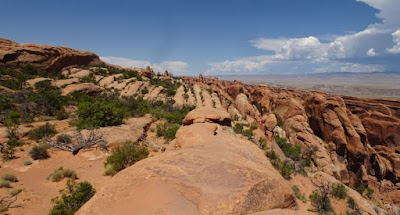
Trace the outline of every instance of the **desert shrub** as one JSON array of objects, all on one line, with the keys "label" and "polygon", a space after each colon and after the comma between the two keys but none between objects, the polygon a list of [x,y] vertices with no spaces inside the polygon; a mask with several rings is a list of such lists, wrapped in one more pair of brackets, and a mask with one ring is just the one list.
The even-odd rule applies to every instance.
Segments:
[{"label": "desert shrub", "polygon": [[46,159],[50,157],[50,156],[47,151],[47,146],[43,145],[39,145],[41,146],[36,146],[32,147],[32,148],[29,152],[29,154],[33,160],[35,160]]},{"label": "desert shrub", "polygon": [[105,170],[104,174],[107,175],[114,175],[118,172],[127,167],[132,165],[137,162],[143,159],[148,157],[149,152],[146,147],[134,145],[130,143],[128,143],[124,145],[125,146],[115,148],[113,149],[111,154],[107,159],[105,163],[106,172]]},{"label": "desert shrub", "polygon": [[61,120],[68,119],[70,114],[63,108],[60,108],[62,109],[56,111],[55,114],[55,116],[57,120]]},{"label": "desert shrub", "polygon": [[149,111],[152,115],[153,118],[158,119],[164,119],[168,122],[172,123],[181,124],[187,113],[194,109],[194,107],[192,106],[184,106],[180,108],[177,108],[173,107],[173,100],[170,100],[166,102],[159,101],[149,104]]},{"label": "desert shrub", "polygon": [[11,110],[13,111],[8,112],[5,123],[6,123],[6,127],[7,125],[8,124],[19,124],[20,122],[20,117],[21,117],[19,112],[15,111]]},{"label": "desert shrub", "polygon": [[149,91],[147,87],[146,87],[142,89],[141,92],[144,96],[146,94],[149,93]]},{"label": "desert shrub", "polygon": [[289,143],[288,143],[286,138],[280,138],[279,136],[275,136],[275,141],[282,150],[286,157],[290,158],[295,161],[296,161],[300,160],[301,156],[301,149],[300,145],[296,145],[294,146]]},{"label": "desert shrub", "polygon": [[56,142],[66,144],[71,143],[72,139],[72,137],[70,135],[66,134],[62,134],[58,136],[57,135]]},{"label": "desert shrub", "polygon": [[345,199],[347,196],[347,190],[345,186],[341,183],[336,183],[332,185],[331,195],[339,199]]},{"label": "desert shrub", "polygon": [[317,210],[320,214],[330,214],[334,211],[333,210],[328,194],[329,194],[329,190],[325,187],[322,188],[317,190],[315,190],[311,193],[309,197],[311,201],[311,203]]},{"label": "desert shrub", "polygon": [[147,100],[144,100],[143,97],[139,97],[136,99],[133,97],[127,97],[129,98],[125,98],[127,110],[131,116],[136,117],[140,117],[146,114],[147,113],[149,113],[149,109]]},{"label": "desert shrub", "polygon": [[35,89],[40,91],[44,91],[55,90],[58,88],[54,86],[53,86],[50,80],[42,80],[44,81],[40,81],[36,83],[35,84]]},{"label": "desert shrub", "polygon": [[270,158],[271,162],[274,161],[278,160],[279,159],[277,155],[274,151],[267,151],[266,154],[267,157]]},{"label": "desert shrub", "polygon": [[289,161],[285,160],[286,161],[281,162],[279,166],[278,165],[278,169],[282,176],[287,180],[291,179],[291,175],[294,171],[294,169],[293,165],[290,164]]},{"label": "desert shrub", "polygon": [[235,133],[238,133],[243,135],[247,137],[248,138],[252,138],[253,134],[253,131],[251,127],[248,129],[246,129],[244,128],[245,124],[240,123],[236,123],[233,129]]},{"label": "desert shrub", "polygon": [[10,193],[11,196],[15,196],[22,192],[22,189],[13,189]]},{"label": "desert shrub", "polygon": [[173,81],[169,79],[153,78],[150,81],[151,85],[159,86],[163,86],[164,88],[165,89],[161,92],[164,93],[168,96],[174,96],[176,92],[176,90],[182,85],[178,82],[173,82]]},{"label": "desert shrub", "polygon": [[180,125],[179,124],[171,123],[159,123],[161,124],[157,124],[156,130],[157,132],[157,136],[160,137],[164,137],[164,139],[171,140],[175,139],[176,132],[177,132],[180,127]]},{"label": "desert shrub", "polygon": [[68,102],[67,97],[62,96],[60,90],[58,89],[51,89],[47,90],[39,90],[39,91],[35,93],[31,93],[27,95],[29,101],[34,103],[36,107],[35,107],[37,114],[49,115],[50,116],[55,116],[56,112],[62,109],[67,103]]},{"label": "desert shrub", "polygon": [[26,160],[22,163],[26,166],[33,164],[32,163],[32,161],[28,159]]},{"label": "desert shrub", "polygon": [[374,192],[372,189],[368,188],[367,187],[366,192],[365,194],[367,198],[372,199],[372,196]]},{"label": "desert shrub", "polygon": [[11,186],[11,185],[10,181],[6,180],[0,180],[0,188],[10,188]]},{"label": "desert shrub", "polygon": [[2,177],[2,179],[7,181],[14,182],[18,182],[18,180],[16,176],[12,174],[4,174]]},{"label": "desert shrub", "polygon": [[77,122],[77,129],[87,129],[100,127],[111,126],[119,125],[123,123],[123,120],[126,116],[126,108],[125,103],[120,100],[116,99],[110,100],[101,100],[93,102],[85,102],[79,103],[77,113],[79,118]]},{"label": "desert shrub", "polygon": [[56,170],[52,173],[48,177],[47,179],[53,181],[51,182],[56,182],[60,181],[65,178],[76,179],[77,179],[77,175],[75,171],[74,170],[66,169],[62,168],[64,167],[60,167],[60,168]]},{"label": "desert shrub", "polygon": [[77,184],[74,180],[68,180],[66,189],[62,191],[62,195],[52,200],[53,203],[55,204],[51,210],[50,209],[49,215],[72,215],[79,210],[79,208],[89,200],[96,192],[90,183],[85,181]]},{"label": "desert shrub", "polygon": [[264,138],[260,137],[259,141],[260,147],[261,149],[265,149],[266,147],[266,142]]},{"label": "desert shrub", "polygon": [[25,81],[33,77],[33,76],[27,73],[17,71],[13,69],[9,68],[0,68],[0,75],[6,75],[10,77],[4,80],[0,80],[0,85],[1,85],[14,90],[18,90],[22,89],[22,87]]},{"label": "desert shrub", "polygon": [[345,199],[347,196],[347,190],[345,186],[343,184],[339,183],[335,183],[335,185],[334,183],[331,191],[331,195],[339,199]]},{"label": "desert shrub", "polygon": [[355,190],[362,195],[363,195],[364,191],[365,193],[366,187],[363,185],[365,184],[360,184]]},{"label": "desert shrub", "polygon": [[355,198],[349,197],[347,203],[348,207],[352,209],[355,209],[356,207],[356,203],[354,199]]},{"label": "desert shrub", "polygon": [[9,139],[4,147],[1,152],[2,154],[2,158],[6,161],[11,160],[16,158],[15,154],[16,150],[16,148],[23,145],[23,142],[19,140],[15,139]]},{"label": "desert shrub", "polygon": [[294,194],[296,197],[297,198],[303,202],[305,202],[303,203],[307,202],[307,200],[303,194],[301,193],[299,188],[297,187],[299,186],[293,185],[292,188],[292,192],[293,190]]},{"label": "desert shrub", "polygon": [[98,83],[95,78],[93,73],[90,73],[90,74],[79,79],[81,83],[89,83],[98,84]]},{"label": "desert shrub", "polygon": [[4,95],[0,95],[0,112],[1,112],[13,109],[14,107],[14,105],[12,99],[8,96]]},{"label": "desert shrub", "polygon": [[47,123],[36,128],[30,130],[28,134],[29,139],[36,140],[38,140],[49,137],[54,136],[57,132],[55,129],[54,125],[51,125],[51,124],[47,122]]}]

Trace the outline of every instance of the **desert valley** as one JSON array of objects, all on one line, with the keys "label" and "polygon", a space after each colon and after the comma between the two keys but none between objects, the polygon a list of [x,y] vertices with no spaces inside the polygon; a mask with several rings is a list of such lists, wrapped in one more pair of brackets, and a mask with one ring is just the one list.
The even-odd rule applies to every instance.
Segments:
[{"label": "desert valley", "polygon": [[0,162],[0,214],[97,214],[255,214],[260,215],[289,214],[400,214],[400,101],[395,99],[365,98],[277,87],[264,84],[245,84],[238,80],[227,81],[212,77],[175,76],[167,71],[161,74],[154,72],[152,68],[128,68],[105,63],[94,53],[67,48],[33,44],[20,44],[7,39],[0,39],[0,147],[2,158]]}]

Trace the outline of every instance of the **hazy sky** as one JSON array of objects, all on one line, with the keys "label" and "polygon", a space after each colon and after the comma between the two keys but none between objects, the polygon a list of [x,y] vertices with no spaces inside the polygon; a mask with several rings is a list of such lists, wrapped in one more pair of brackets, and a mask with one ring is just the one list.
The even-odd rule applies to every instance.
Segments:
[{"label": "hazy sky", "polygon": [[150,65],[157,71],[167,70],[178,75],[194,75],[201,73],[210,75],[223,74],[255,74],[272,73],[281,74],[296,73],[400,71],[400,0],[211,0],[196,1],[192,0],[171,1],[165,0],[122,1],[80,0],[59,1],[51,0],[14,0],[0,2],[0,36],[22,43],[27,42],[71,47],[76,49],[92,51],[108,62],[122,65],[143,67]]}]

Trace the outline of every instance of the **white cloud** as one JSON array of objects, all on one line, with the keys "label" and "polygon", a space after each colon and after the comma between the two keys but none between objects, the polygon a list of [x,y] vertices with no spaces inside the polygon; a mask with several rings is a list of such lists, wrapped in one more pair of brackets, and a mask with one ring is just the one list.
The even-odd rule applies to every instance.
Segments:
[{"label": "white cloud", "polygon": [[398,30],[393,33],[392,34],[393,40],[395,44],[392,48],[388,49],[388,52],[391,53],[395,54],[400,53],[400,30]]},{"label": "white cloud", "polygon": [[376,56],[376,51],[375,53],[374,48],[370,48],[367,52],[367,55],[371,57]]},{"label": "white cloud", "polygon": [[261,38],[249,41],[252,45],[258,49],[269,50],[273,51],[277,51],[289,40],[287,39],[278,39],[264,38]]},{"label": "white cloud", "polygon": [[[373,58],[377,56],[385,57],[389,54],[395,54],[400,53],[400,21],[400,15],[398,11],[400,7],[400,0],[355,0],[364,3],[379,10],[376,16],[382,20],[382,22],[372,24],[362,31],[345,35],[332,37],[326,42],[321,42],[319,38],[312,36],[301,38],[261,38],[249,41],[251,45],[258,49],[275,52],[271,55],[257,56],[219,62],[208,63],[210,67],[207,71],[208,74],[233,73],[253,73],[273,71],[279,65],[286,69],[290,68],[294,73],[299,72],[304,72],[333,71],[361,72],[384,71],[384,65],[361,64],[360,59],[368,58]],[[300,63],[303,66],[293,66]],[[292,61],[298,61],[296,64]],[[285,63],[290,66],[284,66]],[[356,60],[357,62],[350,62]]]},{"label": "white cloud", "polygon": [[119,57],[107,56],[105,57],[100,57],[101,60],[108,63],[125,67],[135,67],[144,68],[148,66],[149,66],[156,72],[160,72],[161,74],[166,70],[167,70],[175,75],[187,75],[189,66],[188,63],[181,61],[161,61],[163,62],[156,64],[158,63],[152,64],[152,63],[148,61],[134,60],[127,58]]}]

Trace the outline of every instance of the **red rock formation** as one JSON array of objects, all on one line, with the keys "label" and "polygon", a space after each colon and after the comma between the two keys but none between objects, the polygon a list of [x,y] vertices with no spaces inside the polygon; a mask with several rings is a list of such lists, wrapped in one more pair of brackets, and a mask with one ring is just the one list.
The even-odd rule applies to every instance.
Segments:
[{"label": "red rock formation", "polygon": [[97,55],[86,51],[79,51],[65,47],[57,47],[44,45],[30,44],[19,44],[7,39],[0,38],[0,67],[7,67],[20,68],[28,64],[51,72],[60,72],[63,68],[71,66],[90,65],[97,65],[102,63]]}]

